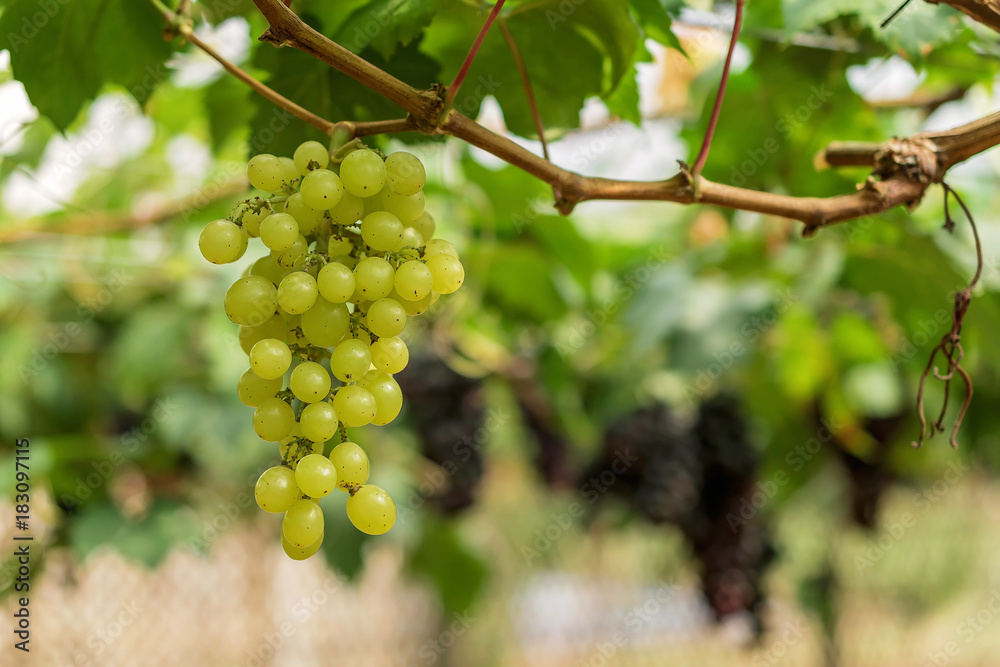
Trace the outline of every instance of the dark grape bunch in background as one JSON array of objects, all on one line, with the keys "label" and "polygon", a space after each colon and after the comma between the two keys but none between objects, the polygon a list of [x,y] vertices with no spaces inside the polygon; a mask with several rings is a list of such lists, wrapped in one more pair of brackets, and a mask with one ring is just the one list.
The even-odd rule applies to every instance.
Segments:
[{"label": "dark grape bunch in background", "polygon": [[760,613],[764,598],[760,582],[775,554],[766,524],[760,516],[733,521],[733,517],[740,517],[743,501],[754,491],[760,459],[750,440],[745,420],[734,397],[722,394],[702,403],[693,426],[675,415],[665,404],[654,404],[627,414],[607,429],[601,454],[583,473],[582,481],[601,475],[626,453],[635,459],[608,490],[626,502],[636,514],[656,524],[672,524],[682,531],[701,567],[702,589],[718,620],[739,612],[749,612],[756,634],[761,632]]},{"label": "dark grape bunch in background", "polygon": [[382,488],[369,483],[369,458],[364,450],[348,438],[347,428],[389,424],[402,408],[402,391],[393,376],[406,368],[410,352],[401,336],[409,317],[420,315],[442,295],[454,292],[464,283],[465,271],[452,244],[433,237],[436,222],[424,209],[425,170],[418,157],[402,151],[387,156],[354,140],[332,152],[313,140],[300,145],[291,158],[262,154],[251,157],[246,172],[251,185],[271,195],[248,199],[236,206],[228,219],[211,221],[202,232],[198,243],[204,258],[217,265],[240,260],[252,238],[258,237],[269,252],[256,260],[225,294],[225,313],[240,327],[239,339],[250,365],[238,382],[239,399],[253,409],[253,428],[262,440],[278,443],[282,462],[264,472],[255,486],[255,499],[264,511],[283,514],[281,541],[287,555],[300,561],[316,553],[324,538],[324,518],[317,501],[336,490],[347,493],[346,512],[357,530],[374,535],[386,533],[396,521],[396,504]]},{"label": "dark grape bunch in background", "polygon": [[422,454],[429,460],[438,465],[447,478],[444,484],[436,485],[427,499],[447,515],[455,514],[471,506],[475,501],[475,493],[483,475],[483,449],[487,435],[485,428],[485,407],[481,380],[460,375],[435,356],[422,356],[411,359],[409,365],[397,378],[408,407],[407,415],[421,443]]}]

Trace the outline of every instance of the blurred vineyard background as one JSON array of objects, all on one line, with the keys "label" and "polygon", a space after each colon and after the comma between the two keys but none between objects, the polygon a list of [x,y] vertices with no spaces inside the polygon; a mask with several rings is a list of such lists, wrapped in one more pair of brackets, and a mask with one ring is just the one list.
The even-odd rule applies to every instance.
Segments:
[{"label": "blurred vineyard background", "polygon": [[[755,214],[663,204],[593,202],[559,218],[546,185],[466,145],[411,136],[372,139],[374,146],[414,151],[428,166],[427,202],[440,231],[467,258],[468,284],[406,329],[415,363],[399,379],[407,395],[400,421],[354,432],[401,513],[386,537],[365,539],[332,502],[321,557],[297,564],[280,554],[277,518],[254,507],[251,484],[274,457],[254,433],[234,387],[247,362],[221,304],[226,287],[262,252],[258,243],[235,266],[211,267],[197,251],[199,229],[248,195],[243,169],[248,152],[283,151],[319,134],[258,99],[196,49],[161,39],[162,18],[139,3],[106,3],[133,28],[120,53],[137,57],[114,76],[74,79],[66,62],[97,47],[96,66],[109,68],[109,47],[70,40],[58,61],[19,65],[22,38],[41,4],[0,1],[0,179],[0,537],[13,544],[13,441],[30,437],[34,543],[31,656],[0,646],[0,665],[371,665],[596,666],[609,665],[993,665],[1000,645],[1000,295],[997,154],[987,153],[955,168],[948,177],[976,215],[986,252],[984,275],[965,322],[963,341],[976,392],[955,452],[941,435],[915,451],[915,390],[928,353],[949,326],[954,292],[967,284],[975,259],[967,224],[947,235],[938,189],[916,209],[845,223],[802,241],[797,223]],[[706,177],[730,184],[819,197],[851,191],[864,170],[815,171],[812,156],[832,140],[875,140],[966,123],[996,108],[997,39],[947,7],[915,3],[886,32],[873,29],[896,3],[788,2],[751,5]],[[629,33],[594,34],[590,9],[547,17],[559,4],[513,2],[511,23],[536,83],[554,162],[586,174],[649,179],[668,176],[701,140],[732,18],[730,5],[629,2]],[[385,3],[292,3],[327,33],[348,41],[377,19],[377,36],[352,47],[417,86],[452,78],[485,13],[470,2],[378,14]],[[284,93],[339,120],[391,117],[387,104],[300,53],[256,43],[266,25],[250,3],[194,3],[199,36]],[[517,77],[499,37],[490,36],[459,107],[537,151]],[[0,607],[10,623],[16,565],[6,545],[0,557]],[[74,0],[35,28],[45,37],[90,15]],[[941,405],[941,386],[927,385],[930,411]],[[618,3],[587,0],[599,18]]]}]

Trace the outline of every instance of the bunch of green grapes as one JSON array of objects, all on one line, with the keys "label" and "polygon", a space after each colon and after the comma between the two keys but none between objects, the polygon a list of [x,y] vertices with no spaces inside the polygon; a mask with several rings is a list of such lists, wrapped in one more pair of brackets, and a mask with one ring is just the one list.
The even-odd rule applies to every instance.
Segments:
[{"label": "bunch of green grapes", "polygon": [[[403,396],[393,375],[403,370],[410,356],[401,335],[408,317],[420,315],[442,295],[457,291],[466,275],[453,245],[433,237],[436,222],[424,209],[424,166],[414,155],[400,151],[386,157],[353,141],[332,156],[323,145],[311,141],[300,145],[291,158],[262,154],[251,158],[246,171],[251,185],[272,195],[241,201],[227,219],[208,223],[198,242],[205,258],[216,265],[236,261],[244,255],[250,238],[260,238],[269,253],[256,260],[225,294],[225,312],[239,328],[239,341],[251,364],[237,383],[241,402],[254,408],[253,427],[261,439],[278,443],[282,463],[263,472],[255,487],[256,502],[264,511],[284,514],[280,537],[285,552],[293,559],[306,559],[320,548],[324,531],[323,513],[316,502],[336,489],[349,494],[346,507],[351,522],[361,531],[375,535],[386,533],[395,522],[396,508],[386,491],[368,483],[370,461],[362,448],[348,439],[346,428],[389,424],[400,412]],[[327,443],[335,438],[335,444],[327,455]]]}]

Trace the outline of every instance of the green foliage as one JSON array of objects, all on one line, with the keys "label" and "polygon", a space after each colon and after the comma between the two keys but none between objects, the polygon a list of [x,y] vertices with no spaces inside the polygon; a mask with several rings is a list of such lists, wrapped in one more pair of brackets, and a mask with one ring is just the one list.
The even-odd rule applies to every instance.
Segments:
[{"label": "green foliage", "polygon": [[454,525],[427,516],[420,542],[412,552],[409,565],[413,572],[425,576],[437,590],[445,610],[451,614],[460,613],[468,609],[479,595],[487,580],[487,565],[483,558],[474,552],[462,538]]},{"label": "green foliage", "polygon": [[[440,231],[468,257],[469,286],[432,312],[434,329],[414,341],[414,352],[454,341],[456,368],[482,374],[524,356],[532,362],[559,424],[569,433],[571,461],[585,460],[610,422],[639,404],[666,399],[682,411],[724,388],[743,396],[766,460],[762,478],[789,477],[765,512],[780,514],[803,487],[835,487],[830,442],[814,457],[795,452],[818,435],[818,418],[842,424],[859,455],[873,447],[860,425],[868,418],[903,414],[905,425],[893,445],[892,466],[902,475],[921,475],[942,466],[941,442],[911,451],[913,393],[928,352],[950,324],[953,291],[968,281],[971,240],[963,226],[947,237],[936,188],[913,214],[898,211],[824,230],[818,238],[802,242],[796,225],[762,216],[658,204],[582,205],[571,218],[556,215],[550,185],[453,143],[414,134],[398,138],[429,159],[427,195]],[[248,152],[290,153],[302,140],[328,138],[225,75],[200,86],[179,83],[163,63],[192,46],[162,39],[163,18],[140,0],[66,0],[41,21],[37,0],[0,0],[0,47],[10,50],[12,73],[40,114],[4,152],[0,170],[3,185],[45,176],[39,168],[60,132],[74,139],[100,94],[125,90],[140,103],[150,135],[139,152],[112,163],[87,163],[61,209],[40,215],[40,224],[89,224],[144,214],[164,201],[195,194],[195,209],[150,229],[106,234],[98,244],[74,239],[0,248],[0,434],[7,441],[28,433],[40,443],[34,469],[49,492],[75,513],[58,513],[57,541],[82,556],[106,544],[141,562],[155,564],[174,543],[205,541],[201,515],[247,491],[266,457],[230,387],[247,362],[217,301],[244,265],[218,273],[196,256],[196,226],[227,213],[244,194],[218,198]],[[732,76],[705,175],[726,184],[823,197],[852,191],[863,171],[814,170],[813,155],[833,140],[879,140],[920,130],[925,119],[918,109],[875,109],[850,85],[847,69],[903,55],[922,78],[918,92],[936,93],[960,84],[984,95],[998,72],[996,41],[974,31],[949,7],[914,2],[886,31],[877,27],[898,1],[750,3],[741,47],[747,63]],[[601,99],[613,118],[641,123],[636,69],[663,46],[679,47],[672,22],[686,3],[661,0],[510,0],[501,14],[525,59],[545,127],[554,139],[578,129],[553,149],[556,163],[589,174],[615,175],[642,164],[641,178],[663,179],[701,143],[722,64],[717,62],[700,73],[664,121],[646,122],[645,130],[668,128],[687,148],[653,145],[632,126],[578,130],[583,105]],[[303,0],[294,7],[315,28],[414,87],[451,82],[492,6],[465,0]],[[193,3],[194,17],[213,24],[245,16],[249,54],[240,65],[290,99],[331,121],[400,118],[404,112],[355,81],[298,50],[257,42],[263,26],[251,1]],[[467,540],[469,522],[420,515],[395,534],[411,569],[432,584],[449,612],[467,609],[486,588],[493,563]],[[967,362],[978,386],[961,444],[996,470],[998,415],[988,407],[1000,399],[1000,301],[996,270],[989,268],[962,330]],[[509,131],[528,139],[537,134],[512,52],[495,27],[483,43],[455,105],[475,117],[486,97],[496,98]],[[326,515],[325,558],[340,574],[356,576],[376,542],[350,528],[338,500]],[[414,444],[404,425],[372,436],[374,457],[400,491],[421,483]],[[997,234],[995,172],[955,173],[989,239]],[[127,470],[158,481],[148,508],[127,517],[108,480]],[[532,442],[515,417],[491,433],[485,453],[530,462]],[[105,307],[85,308],[123,266],[132,279]],[[822,577],[806,579],[800,594],[830,624]],[[846,494],[830,492],[812,524],[826,526]],[[23,224],[28,215],[5,200],[0,227]],[[47,357],[42,348],[69,323],[80,328]],[[514,401],[489,395],[489,407],[508,409]],[[695,64],[706,57],[685,40]],[[943,575],[934,594],[953,582]]]},{"label": "green foliage", "polygon": [[41,5],[34,0],[15,0],[0,18],[0,48],[9,49],[14,73],[24,85],[33,103],[62,131],[66,130],[87,102],[93,99],[108,84],[125,87],[139,103],[148,98],[154,88],[167,75],[162,66],[172,49],[161,37],[162,23],[158,13],[147,3],[128,0],[109,0],[102,2],[87,0],[71,0]]}]

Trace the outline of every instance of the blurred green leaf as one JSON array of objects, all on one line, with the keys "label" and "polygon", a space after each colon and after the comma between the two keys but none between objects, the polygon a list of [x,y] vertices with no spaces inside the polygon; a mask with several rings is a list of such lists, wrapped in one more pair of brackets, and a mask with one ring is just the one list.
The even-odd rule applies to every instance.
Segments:
[{"label": "blurred green leaf", "polygon": [[437,590],[444,608],[448,613],[459,613],[469,609],[481,592],[487,580],[487,566],[482,556],[474,552],[460,536],[454,523],[429,516],[425,519],[421,539],[410,556],[410,568],[416,574],[424,574]]},{"label": "blurred green leaf", "polygon": [[0,48],[9,49],[14,74],[24,85],[32,103],[62,131],[67,129],[87,102],[95,97],[107,83],[124,86],[141,103],[167,75],[163,65],[172,49],[162,38],[163,19],[149,3],[130,0],[68,0],[43,6],[35,0],[15,0],[0,16]]}]

